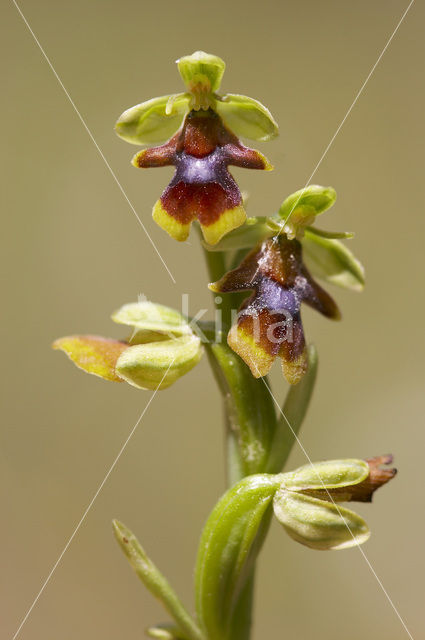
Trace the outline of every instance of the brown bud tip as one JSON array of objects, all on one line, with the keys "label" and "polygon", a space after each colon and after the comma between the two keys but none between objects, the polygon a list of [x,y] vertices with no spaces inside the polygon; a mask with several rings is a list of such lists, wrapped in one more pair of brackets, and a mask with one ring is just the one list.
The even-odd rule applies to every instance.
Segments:
[{"label": "brown bud tip", "polygon": [[381,468],[384,466],[390,465],[393,461],[393,456],[389,453],[388,455],[378,456],[372,458],[366,459],[368,465],[370,470],[369,476],[362,482],[352,488],[353,492],[352,500],[363,502],[371,502],[374,492],[394,477],[398,470],[394,468]]}]

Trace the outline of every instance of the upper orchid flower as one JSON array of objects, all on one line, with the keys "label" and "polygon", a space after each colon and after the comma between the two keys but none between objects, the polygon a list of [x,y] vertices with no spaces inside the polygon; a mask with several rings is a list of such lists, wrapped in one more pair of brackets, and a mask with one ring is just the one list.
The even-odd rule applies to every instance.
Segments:
[{"label": "upper orchid flower", "polygon": [[117,122],[116,131],[126,141],[137,144],[150,144],[174,136],[163,145],[140,151],[133,159],[134,166],[144,168],[174,165],[176,169],[175,176],[153,208],[153,216],[156,222],[177,240],[184,241],[188,236],[192,221],[198,218],[207,244],[214,245],[227,233],[244,223],[246,215],[238,186],[228,171],[228,165],[271,171],[272,166],[260,152],[245,147],[239,140],[237,135],[257,140],[269,140],[277,135],[277,126],[268,110],[258,102],[248,97],[230,94],[220,97],[216,92],[219,88],[225,65],[221,59],[202,52],[196,52],[191,56],[187,56],[177,61],[180,73],[188,89],[186,93],[164,96],[138,105],[124,112]]}]

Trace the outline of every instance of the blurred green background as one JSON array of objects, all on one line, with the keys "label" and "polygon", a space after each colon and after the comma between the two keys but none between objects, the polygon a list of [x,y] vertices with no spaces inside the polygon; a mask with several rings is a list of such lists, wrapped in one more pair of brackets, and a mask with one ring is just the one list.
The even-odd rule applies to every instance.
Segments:
[{"label": "blurred green background", "polygon": [[[3,3],[1,48],[2,110],[2,246],[3,302],[2,375],[3,411],[0,453],[2,509],[0,595],[2,637],[11,638],[147,402],[151,394],[84,375],[50,347],[53,338],[71,333],[96,333],[119,337],[123,332],[108,319],[113,309],[142,295],[178,308],[182,292],[190,294],[192,312],[210,305],[207,277],[196,235],[184,246],[173,241],[151,221],[151,208],[171,174],[171,170],[139,172],[129,164],[136,149],[116,138],[112,126],[122,110],[151,97],[182,90],[174,60],[199,48],[222,56],[228,66],[221,89],[254,97],[266,103],[280,124],[281,137],[261,147],[276,167],[272,174],[234,170],[242,188],[250,192],[249,214],[272,213],[286,195],[304,185],[408,4],[403,1],[221,1],[150,2],[95,0],[22,0],[21,8],[177,281],[173,284],[11,1]],[[338,204],[319,222],[329,229],[356,230],[351,246],[367,267],[367,288],[362,295],[331,289],[344,312],[344,321],[336,325],[305,309],[306,334],[320,349],[320,374],[314,400],[300,439],[313,460],[395,453],[399,476],[375,497],[374,505],[359,505],[374,534],[363,550],[416,640],[424,636],[423,377],[423,132],[424,87],[422,82],[424,6],[417,2],[411,9],[312,181],[337,188]],[[192,604],[192,575],[199,530],[224,487],[221,409],[218,394],[205,359],[198,368],[167,391],[159,392],[19,635],[22,640],[142,638],[144,627],[168,618],[134,576],[112,537],[110,521],[117,516],[130,526],[188,604]],[[255,638],[376,639],[399,640],[408,637],[359,550],[319,554],[294,543],[274,524],[260,560],[255,613]],[[272,375],[277,396],[283,397],[285,385],[278,365]],[[292,467],[306,462],[296,447],[289,462]]]}]

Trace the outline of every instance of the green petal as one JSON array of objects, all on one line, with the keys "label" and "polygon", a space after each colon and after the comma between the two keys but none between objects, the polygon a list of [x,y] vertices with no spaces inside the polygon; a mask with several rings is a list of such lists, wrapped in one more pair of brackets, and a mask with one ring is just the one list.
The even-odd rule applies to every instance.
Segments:
[{"label": "green petal", "polygon": [[208,54],[202,51],[196,51],[191,55],[182,57],[176,61],[181,76],[185,84],[189,91],[197,91],[201,90],[210,93],[218,92],[225,69],[225,62],[220,58],[214,55]]},{"label": "green petal", "polygon": [[335,550],[347,548],[362,544],[369,538],[370,532],[364,520],[352,511],[329,502],[281,488],[275,495],[273,506],[275,515],[286,531],[293,539],[302,544],[316,550]]},{"label": "green petal", "polygon": [[57,339],[52,345],[54,349],[58,349],[64,351],[69,358],[81,369],[87,372],[111,381],[122,382],[121,378],[117,376],[115,369],[116,363],[119,357],[128,347],[126,343],[112,339],[104,338],[99,336],[85,335],[81,336],[75,335]]},{"label": "green petal", "polygon": [[258,101],[246,96],[232,94],[228,94],[216,102],[215,109],[223,119],[228,128],[238,136],[259,141],[267,141],[275,138],[278,134],[278,126],[268,109]]},{"label": "green petal", "polygon": [[303,239],[301,240],[304,251],[304,258],[307,268],[316,276],[339,286],[358,291],[362,291],[365,284],[365,275],[363,266],[348,248],[341,242],[335,239],[329,239],[316,234],[311,229],[306,229]]},{"label": "green petal", "polygon": [[360,483],[368,477],[369,473],[369,466],[365,461],[358,459],[345,459],[343,460],[335,460],[320,462],[303,466],[290,473],[284,474],[284,484],[286,488],[294,490],[312,490],[316,489],[321,490],[345,487]]},{"label": "green petal", "polygon": [[149,145],[169,139],[179,128],[189,107],[190,95],[183,94],[168,95],[152,99],[127,109],[120,117],[115,126],[116,133],[127,142],[140,145]]},{"label": "green petal", "polygon": [[318,236],[330,239],[350,239],[354,238],[355,234],[354,232],[333,232],[320,229],[316,227],[307,227],[306,229],[312,233]]},{"label": "green petal", "polygon": [[162,336],[177,337],[190,334],[191,330],[181,313],[171,308],[145,300],[139,302],[126,304],[112,314],[112,321],[132,327],[137,330],[131,339],[131,343],[143,343],[151,341],[157,341]]},{"label": "green petal", "polygon": [[143,389],[164,389],[170,386],[179,378],[191,370],[199,361],[202,355],[202,346],[199,338],[193,335],[169,340],[136,345],[127,348],[118,359],[116,366],[116,372],[131,385]]}]

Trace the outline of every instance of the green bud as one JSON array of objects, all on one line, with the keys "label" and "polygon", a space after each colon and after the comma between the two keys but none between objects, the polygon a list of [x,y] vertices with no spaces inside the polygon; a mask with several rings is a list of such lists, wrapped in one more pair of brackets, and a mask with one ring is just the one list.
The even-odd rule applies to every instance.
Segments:
[{"label": "green bud", "polygon": [[276,122],[268,109],[258,101],[246,96],[234,94],[228,94],[216,101],[215,109],[222,118],[227,126],[238,136],[259,141],[267,141],[275,138],[278,134],[278,126]]},{"label": "green bud", "polygon": [[199,361],[202,355],[203,351],[200,339],[194,335],[190,335],[163,341],[140,344],[128,347],[119,357],[116,364],[116,371],[119,376],[135,387],[146,389],[164,389],[170,386],[179,378],[190,371]]},{"label": "green bud", "polygon": [[318,233],[313,229],[306,229],[305,234],[301,242],[304,250],[304,258],[307,268],[316,276],[334,284],[342,287],[357,291],[362,291],[365,284],[365,274],[364,269],[361,263],[343,243],[336,239],[329,239]]},{"label": "green bud", "polygon": [[171,308],[145,300],[134,303],[126,304],[112,314],[112,320],[117,323],[133,327],[136,331],[130,342],[133,344],[152,342],[169,337],[178,337],[191,334],[191,330],[182,314]]},{"label": "green bud", "polygon": [[355,484],[359,484],[369,476],[369,467],[366,461],[358,459],[345,459],[341,460],[324,461],[303,466],[291,472],[283,474],[283,484],[287,489],[296,490],[328,490],[345,487]]},{"label": "green bud", "polygon": [[116,133],[123,139],[133,144],[142,145],[148,145],[167,140],[178,130],[189,107],[191,97],[187,94],[182,93],[154,98],[130,108],[123,112],[115,126]]},{"label": "green bud", "polygon": [[196,51],[191,55],[183,57],[177,60],[178,70],[188,90],[195,93],[203,92],[208,93],[213,93],[218,92],[225,69],[225,62],[219,57],[200,51]]},{"label": "green bud", "polygon": [[331,187],[324,187],[317,185],[310,185],[307,187],[297,191],[286,198],[279,209],[278,215],[284,223],[283,228],[289,239],[300,238],[302,237],[306,226],[311,225],[314,221],[316,216],[322,213],[334,205],[336,198],[336,191]]},{"label": "green bud", "polygon": [[363,543],[369,538],[370,534],[368,527],[362,518],[350,510],[330,502],[288,490],[283,485],[275,494],[273,505],[275,515],[286,531],[293,539],[302,544],[316,550],[337,550],[356,546]]}]

